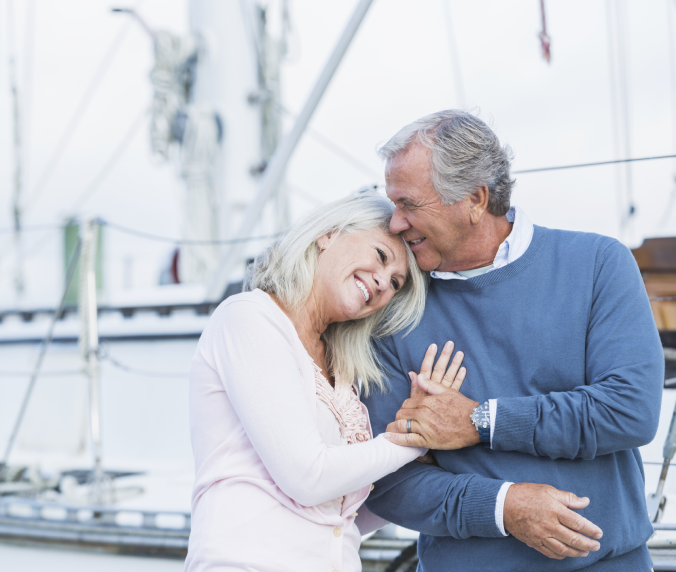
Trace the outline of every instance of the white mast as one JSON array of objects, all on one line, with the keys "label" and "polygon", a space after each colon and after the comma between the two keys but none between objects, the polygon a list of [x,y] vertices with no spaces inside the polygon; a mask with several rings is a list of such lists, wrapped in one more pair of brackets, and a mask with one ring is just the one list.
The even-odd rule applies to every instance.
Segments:
[{"label": "white mast", "polygon": [[[261,91],[261,60],[259,55],[264,48],[259,6],[247,0],[190,0],[190,32],[202,42],[191,97],[191,105],[213,110],[219,116],[222,126],[221,143],[213,163],[213,182],[216,190],[212,197],[193,195],[187,197],[186,215],[188,238],[193,237],[209,220],[218,229],[211,237],[225,239],[234,237],[244,210],[255,195],[260,171],[264,169],[263,140],[263,124],[260,105],[264,95]],[[217,267],[219,250],[212,247],[208,276],[203,274],[199,278],[205,281]],[[247,250],[240,245],[237,265],[241,274]],[[187,249],[181,249],[179,277],[185,270]],[[272,229],[262,229],[267,235]]]},{"label": "white mast", "polygon": [[[246,210],[241,216],[235,237],[247,237],[256,228],[266,203],[277,192],[284,175],[289,160],[294,151],[326,89],[362,22],[373,0],[360,0],[316,82],[290,132],[286,134],[275,151],[258,185]],[[236,273],[242,250],[238,245],[228,245],[224,249],[217,269],[207,286],[206,300],[212,302],[221,300],[229,282]],[[209,0],[201,0],[207,4]],[[192,0],[196,3],[201,3],[197,0]]]}]

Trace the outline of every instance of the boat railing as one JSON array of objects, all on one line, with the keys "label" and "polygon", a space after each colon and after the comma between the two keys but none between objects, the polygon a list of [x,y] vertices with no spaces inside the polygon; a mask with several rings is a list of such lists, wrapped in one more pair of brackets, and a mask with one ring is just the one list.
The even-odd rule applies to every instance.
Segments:
[{"label": "boat railing", "polygon": [[118,552],[150,554],[183,558],[187,549],[191,525],[190,513],[178,511],[150,510],[89,504],[85,505],[68,504],[17,497],[0,497],[0,537],[24,541],[78,545],[79,547],[104,548]]}]

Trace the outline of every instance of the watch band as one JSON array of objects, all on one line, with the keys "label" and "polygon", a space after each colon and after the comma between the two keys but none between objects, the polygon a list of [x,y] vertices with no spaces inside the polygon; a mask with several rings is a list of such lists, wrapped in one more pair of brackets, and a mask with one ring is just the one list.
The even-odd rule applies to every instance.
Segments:
[{"label": "watch band", "polygon": [[490,448],[490,426],[484,428],[484,427],[479,426],[477,429],[480,437],[481,442],[483,443],[486,448]]}]

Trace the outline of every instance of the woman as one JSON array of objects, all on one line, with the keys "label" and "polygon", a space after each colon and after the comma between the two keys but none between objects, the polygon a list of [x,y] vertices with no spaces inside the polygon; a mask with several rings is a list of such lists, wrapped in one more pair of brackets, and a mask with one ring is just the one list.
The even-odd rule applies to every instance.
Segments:
[{"label": "woman", "polygon": [[305,217],[260,256],[249,270],[243,293],[229,298],[216,310],[202,336],[192,364],[190,383],[191,434],[196,464],[191,535],[185,571],[352,572],[362,570],[358,553],[361,535],[384,524],[362,507],[373,482],[426,453],[425,449],[399,447],[382,436],[373,439],[365,407],[360,403],[356,386],[360,379],[365,393],[383,387],[383,376],[371,344],[372,336],[386,335],[415,326],[424,308],[425,280],[404,240],[388,231],[393,207],[387,199],[372,191],[353,195],[320,208]]}]

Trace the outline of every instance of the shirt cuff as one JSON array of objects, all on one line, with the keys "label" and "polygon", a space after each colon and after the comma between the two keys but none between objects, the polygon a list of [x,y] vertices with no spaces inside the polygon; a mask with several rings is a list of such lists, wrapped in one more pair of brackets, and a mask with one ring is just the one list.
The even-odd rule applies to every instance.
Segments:
[{"label": "shirt cuff", "polygon": [[490,424],[490,444],[492,449],[493,438],[495,429],[497,414],[497,399],[488,399],[489,406]]},{"label": "shirt cuff", "polygon": [[496,524],[503,536],[509,536],[504,527],[504,505],[507,493],[510,487],[514,483],[510,482],[505,482],[499,490],[496,501],[495,512],[495,518]]}]

